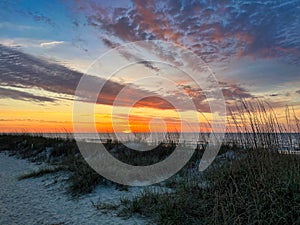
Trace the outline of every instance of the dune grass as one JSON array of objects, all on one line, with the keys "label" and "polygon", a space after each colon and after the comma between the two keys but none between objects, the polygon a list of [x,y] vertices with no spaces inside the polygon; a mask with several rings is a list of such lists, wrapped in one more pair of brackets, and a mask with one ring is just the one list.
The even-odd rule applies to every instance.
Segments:
[{"label": "dune grass", "polygon": [[[50,161],[48,161],[49,167],[43,167],[37,170],[26,173],[17,178],[20,180],[38,177],[48,174],[55,173],[63,170],[68,172],[69,176],[66,185],[66,190],[71,196],[76,197],[92,192],[97,185],[109,185],[114,186],[120,190],[127,190],[127,186],[116,184],[104,178],[92,169],[84,159],[79,151],[75,141],[71,139],[47,138],[40,136],[35,136],[23,134],[8,135],[4,134],[0,136],[0,151],[9,150],[9,154],[23,159],[27,159],[33,162],[38,163],[45,162],[46,158],[46,149],[51,148],[51,154],[49,155]],[[109,152],[110,151],[120,160],[133,165],[145,165],[157,162],[167,157],[174,149],[176,147],[173,143],[161,145],[154,149],[152,155],[148,152],[140,152],[126,148],[125,146],[117,142],[113,143],[107,141],[106,146]]]},{"label": "dune grass", "polygon": [[255,151],[249,151],[246,158],[239,160],[235,160],[229,163],[223,165],[216,170],[209,170],[204,175],[208,185],[205,187],[186,181],[184,185],[178,185],[174,192],[168,193],[161,193],[148,191],[144,192],[132,199],[122,200],[124,207],[120,215],[127,215],[138,214],[153,218],[154,222],[158,224],[172,224],[176,225],[193,224],[300,224],[300,158],[290,155],[280,155],[275,153],[253,150]]},{"label": "dune grass", "polygon": [[47,174],[50,174],[55,173],[61,171],[65,169],[65,167],[51,167],[47,168],[43,168],[30,172],[24,174],[18,177],[18,180],[21,180],[30,178],[34,178],[43,176]]},{"label": "dune grass", "polygon": [[100,175],[91,168],[81,156],[80,158],[69,160],[66,164],[71,172],[70,177],[69,175],[68,182],[69,184],[67,188],[67,192],[71,194],[74,197],[86,194],[91,193],[97,185],[101,183],[104,185],[106,184],[106,180]]},{"label": "dune grass", "polygon": [[226,152],[229,146],[238,149],[243,149],[244,155],[233,160],[229,160],[212,166],[202,174],[202,181],[192,182],[186,177],[175,184],[173,193],[163,193],[146,191],[132,199],[122,199],[123,208],[119,215],[129,216],[133,214],[138,214],[152,218],[154,223],[162,225],[209,224],[300,224],[300,155],[284,155],[277,153],[281,148],[298,149],[300,140],[299,133],[299,120],[294,110],[288,107],[286,108],[285,123],[281,122],[275,112],[269,104],[259,101],[252,103],[241,100],[230,112],[228,119],[229,129],[234,135],[228,136],[232,140],[226,140],[221,152]]}]

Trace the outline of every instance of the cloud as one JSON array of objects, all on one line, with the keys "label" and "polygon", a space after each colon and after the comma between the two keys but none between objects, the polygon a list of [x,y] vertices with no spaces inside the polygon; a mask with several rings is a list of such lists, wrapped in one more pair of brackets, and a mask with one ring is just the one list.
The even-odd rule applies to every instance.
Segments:
[{"label": "cloud", "polygon": [[[63,98],[61,97],[50,98],[47,96],[36,96],[26,92],[19,91],[22,88],[34,88],[43,89],[47,91],[66,95],[63,99],[68,100],[72,100],[79,82],[83,74],[60,65],[42,60],[21,52],[15,49],[0,45],[0,84],[9,87],[19,87],[18,91],[8,89],[0,89],[0,94],[2,98],[12,98],[24,100],[43,101],[47,101],[52,102]],[[178,102],[179,110],[192,110],[188,102],[184,100],[187,96],[193,101],[195,106],[199,111],[206,112],[210,111],[208,104],[205,102],[206,98],[201,89],[197,89],[187,85],[178,86],[183,91],[173,92],[169,92],[163,98],[159,97],[161,93],[159,90],[153,91],[128,83],[122,83],[87,75],[89,79],[89,85],[83,95],[82,101],[92,102],[91,96],[96,96],[97,104],[113,105],[117,96],[120,98],[117,106],[130,106],[137,95],[142,98],[135,107],[144,107],[162,109],[173,109],[173,106],[164,99],[174,102]],[[236,85],[222,82],[221,85],[224,95],[227,99],[231,99],[252,97],[247,91]],[[99,95],[91,91],[94,87],[98,87],[104,85]],[[126,95],[118,96],[120,92],[126,85],[127,91]],[[155,65],[150,64],[146,66],[153,70],[157,69]]]},{"label": "cloud", "polygon": [[[0,45],[0,84],[10,87],[27,88],[37,88],[56,93],[69,95],[71,99],[83,74],[60,65],[42,60],[14,49]],[[123,84],[111,81],[104,80],[106,79],[89,76],[91,83],[104,86],[101,93],[101,98],[98,99],[98,103],[101,104],[112,105],[117,94],[126,86]],[[156,95],[149,91],[139,89],[132,86],[129,89],[133,95],[146,96]],[[6,91],[8,97],[18,96],[21,100],[23,93],[17,92],[11,93],[13,92]],[[128,105],[128,100],[129,96],[124,96],[121,102],[122,105]],[[36,100],[39,98],[28,94],[23,99],[27,99],[31,98]],[[44,98],[45,101],[51,101],[47,98]],[[90,99],[85,99],[86,101],[90,101]],[[89,93],[92,95],[96,93]],[[2,90],[4,96],[4,91]]]},{"label": "cloud", "polygon": [[0,28],[9,28],[20,31],[36,30],[39,29],[33,26],[22,25],[14,23],[8,22],[0,22]]},{"label": "cloud", "polygon": [[35,87],[58,93],[73,94],[76,86],[81,76],[82,75],[78,72],[70,70],[63,66],[57,64],[51,63],[45,61],[19,51],[18,50],[0,45],[0,83],[9,86],[24,87],[28,88]]},{"label": "cloud", "polygon": [[250,92],[244,89],[245,88],[240,87],[235,84],[233,84],[223,83],[222,87],[222,91],[225,98],[225,99],[230,100],[238,99],[243,98],[251,98],[255,97],[253,95],[249,93]]},{"label": "cloud", "polygon": [[279,58],[290,63],[299,63],[300,49],[299,35],[300,25],[300,10],[297,0],[293,0],[283,3],[269,0],[265,1],[236,1],[226,2],[220,1],[212,3],[212,1],[149,1],[133,0],[127,7],[123,6],[116,6],[108,7],[99,2],[91,0],[87,1],[82,1],[78,0],[73,7],[87,18],[88,24],[99,29],[101,37],[107,40],[107,37],[112,37],[120,42],[128,42],[142,40],[150,40],[157,39],[170,41],[174,43],[182,45],[192,50],[208,62],[217,61],[228,61],[233,57],[250,56],[256,58]]},{"label": "cloud", "polygon": [[20,122],[32,122],[30,123],[35,122],[44,123],[59,124],[64,124],[73,122],[71,121],[65,121],[49,120],[33,119],[32,118],[24,119],[19,119],[13,118],[15,119],[0,119],[0,122],[17,122],[15,121]]},{"label": "cloud", "polygon": [[27,100],[41,102],[53,102],[56,100],[51,98],[42,96],[38,96],[28,93],[21,91],[9,89],[3,88],[0,87],[0,98],[4,99],[9,98],[19,100]]},{"label": "cloud", "polygon": [[[296,87],[299,80],[299,71],[300,65],[293,65],[280,62],[272,60],[264,59],[254,61],[245,59],[240,60],[236,60],[232,63],[226,64],[230,69],[217,71],[217,74],[222,74],[223,77],[229,77],[233,80],[237,82],[247,84],[251,91],[258,92],[263,92],[272,89],[277,86],[280,86],[284,89],[288,89],[291,85]],[[275,93],[278,90],[274,89]]]},{"label": "cloud", "polygon": [[49,42],[44,42],[40,43],[40,46],[43,47],[52,47],[65,43],[64,41],[53,41]]},{"label": "cloud", "polygon": [[29,11],[25,13],[27,14],[33,18],[33,20],[35,20],[37,22],[42,22],[46,24],[47,24],[52,27],[56,27],[57,25],[53,20],[46,16],[40,13],[36,12]]}]

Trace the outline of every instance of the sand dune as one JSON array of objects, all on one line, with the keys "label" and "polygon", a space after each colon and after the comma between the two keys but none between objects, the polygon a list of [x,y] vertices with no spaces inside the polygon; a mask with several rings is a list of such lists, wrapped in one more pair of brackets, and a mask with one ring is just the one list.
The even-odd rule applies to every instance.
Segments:
[{"label": "sand dune", "polygon": [[63,179],[63,175],[50,175],[32,179],[27,179],[18,181],[17,177],[26,172],[37,168],[38,166],[29,162],[12,157],[0,152],[0,224],[4,224],[8,225],[13,224],[99,224],[145,224],[145,221],[140,218],[132,218],[126,219],[117,217],[115,212],[102,213],[93,207],[91,201],[96,202],[98,201],[110,203],[118,201],[121,196],[131,196],[140,190],[136,188],[130,188],[128,192],[120,191],[110,187],[100,187],[93,193],[85,196],[77,200],[73,200],[66,194],[63,186],[64,182],[55,182],[55,176],[59,179]]}]

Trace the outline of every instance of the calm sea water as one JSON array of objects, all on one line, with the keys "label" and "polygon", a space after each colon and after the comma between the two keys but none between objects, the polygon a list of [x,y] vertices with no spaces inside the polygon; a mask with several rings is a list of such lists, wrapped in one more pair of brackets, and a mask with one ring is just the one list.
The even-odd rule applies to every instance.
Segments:
[{"label": "calm sea water", "polygon": [[[151,144],[157,144],[161,142],[168,141],[173,141],[183,143],[187,145],[191,144],[200,143],[208,143],[213,134],[205,133],[185,133],[177,134],[179,133],[169,133],[165,134],[159,133],[154,133],[151,137],[149,133],[139,133],[133,134],[119,133],[115,134],[111,133],[100,133],[95,138],[95,134],[83,133],[77,134],[77,139],[78,137],[81,141],[92,142],[106,142],[109,138],[113,141],[117,140],[121,142],[151,142]],[[246,134],[230,133],[226,133],[222,143],[232,145],[235,143],[245,148],[256,144],[259,146],[273,146],[279,150],[300,150],[300,133],[282,133],[280,134],[276,133]],[[74,138],[73,134],[69,133],[46,133],[42,134],[32,134],[35,135],[41,135],[46,137],[55,138],[70,139]]]}]

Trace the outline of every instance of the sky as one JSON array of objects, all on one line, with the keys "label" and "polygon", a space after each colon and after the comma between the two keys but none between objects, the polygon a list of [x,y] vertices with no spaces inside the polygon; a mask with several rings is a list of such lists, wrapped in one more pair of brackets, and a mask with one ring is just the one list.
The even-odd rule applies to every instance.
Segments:
[{"label": "sky", "polygon": [[[72,113],[75,90],[84,73],[91,77],[95,76],[105,84],[100,97],[96,102],[94,115],[98,130],[102,132],[110,132],[114,129],[119,132],[148,131],[151,119],[159,117],[165,119],[168,129],[173,130],[178,129],[181,113],[193,124],[197,124],[204,117],[209,121],[211,116],[205,95],[198,87],[192,85],[183,72],[167,66],[142,62],[124,69],[113,79],[108,81],[105,72],[133,59],[127,55],[114,55],[102,66],[99,74],[88,74],[90,65],[102,55],[116,47],[130,42],[156,40],[166,41],[189,51],[198,56],[212,71],[218,81],[228,107],[243,98],[252,101],[262,99],[269,102],[276,111],[279,117],[283,117],[285,105],[293,106],[298,115],[300,111],[300,0],[284,1],[280,0],[252,1],[243,1],[239,0],[225,1],[202,0],[198,1],[146,1],[136,0],[132,1],[60,0],[44,1],[24,0],[10,1],[0,0],[0,132],[72,132]],[[184,100],[176,107],[166,101],[167,96],[175,101],[184,98],[182,94],[188,94],[195,104],[198,118],[190,116],[193,110],[189,108]],[[171,84],[154,79],[134,84],[134,80],[152,74],[174,80],[180,91],[169,88]],[[128,87],[128,93],[121,96],[120,105],[113,106],[115,97],[124,87]],[[136,96],[148,96],[131,107],[126,104]],[[83,131],[89,131],[90,124],[82,116]],[[142,54],[148,54],[149,49],[141,47]],[[116,121],[116,127],[112,128],[112,120]],[[165,60],[163,54],[159,60]],[[116,110],[112,119],[112,110]],[[177,61],[185,61],[183,57]],[[94,103],[84,101],[88,105]],[[127,116],[130,111],[129,122]]]}]

